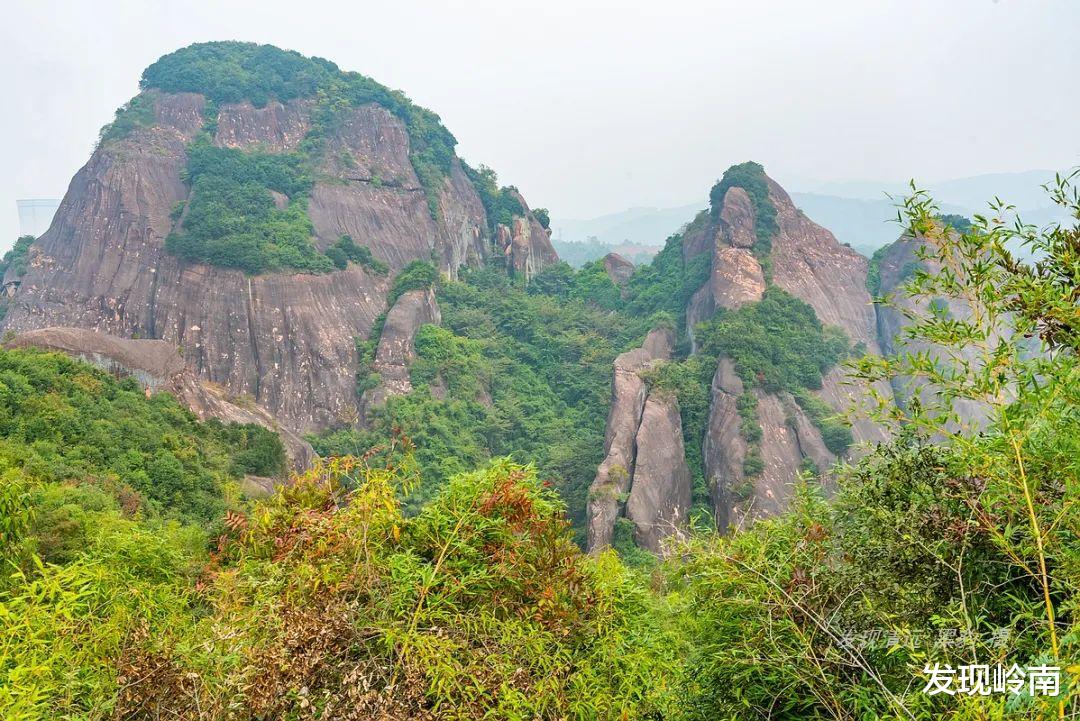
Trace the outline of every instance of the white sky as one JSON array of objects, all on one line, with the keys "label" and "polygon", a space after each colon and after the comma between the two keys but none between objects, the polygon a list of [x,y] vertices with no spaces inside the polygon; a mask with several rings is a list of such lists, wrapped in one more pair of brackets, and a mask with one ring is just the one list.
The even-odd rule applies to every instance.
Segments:
[{"label": "white sky", "polygon": [[100,128],[135,91],[141,70],[161,55],[192,42],[220,39],[253,40],[322,56],[395,87],[437,112],[458,139],[461,157],[496,168],[503,183],[518,185],[531,205],[549,207],[554,217],[589,217],[635,205],[674,206],[704,198],[711,183],[732,163],[754,158],[773,176],[797,186],[802,179],[934,179],[1080,164],[1080,95],[1075,90],[1080,71],[1080,3],[1076,0],[852,0],[600,2],[585,0],[426,2],[422,0],[243,2],[99,0],[95,2],[6,1],[0,31],[0,61],[8,99],[0,120],[0,251],[18,234],[15,198],[62,197],[72,174],[86,161]]}]

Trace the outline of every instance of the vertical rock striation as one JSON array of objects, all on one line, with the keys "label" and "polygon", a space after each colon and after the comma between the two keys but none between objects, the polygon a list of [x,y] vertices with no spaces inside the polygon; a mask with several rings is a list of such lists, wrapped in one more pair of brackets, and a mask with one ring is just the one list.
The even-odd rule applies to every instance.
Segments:
[{"label": "vertical rock striation", "polygon": [[408,366],[416,359],[415,338],[422,324],[441,324],[441,315],[433,289],[417,289],[402,294],[386,316],[376,351],[372,370],[380,376],[377,385],[364,393],[361,400],[362,417],[366,417],[370,410],[384,403],[389,396],[406,394],[412,390]]},{"label": "vertical rock striation", "polygon": [[[410,159],[410,134],[400,117],[375,103],[349,108],[320,141],[322,149],[307,205],[317,247],[322,251],[347,234],[390,268],[390,275],[378,275],[357,264],[326,274],[275,273],[249,277],[239,270],[186,262],[165,251],[165,239],[174,228],[173,209],[190,194],[184,176],[187,144],[208,124],[202,95],[145,90],[144,97],[153,105],[154,123],[98,146],[87,164],[74,177],[49,231],[34,243],[30,266],[14,293],[2,328],[18,332],[56,326],[84,328],[123,338],[157,338],[182,349],[185,362],[203,379],[220,385],[233,395],[249,395],[284,425],[298,432],[314,431],[357,418],[355,337],[366,338],[384,306],[392,276],[412,260],[436,260],[442,272],[453,277],[461,265],[480,265],[494,250],[483,203],[455,157],[436,190],[435,214]],[[257,108],[247,101],[218,107],[213,142],[218,146],[274,152],[296,151],[312,127],[313,100],[298,99]],[[544,230],[528,211],[514,221],[511,262],[514,269],[529,276],[558,259]]]},{"label": "vertical rock striation", "polygon": [[611,401],[605,435],[605,457],[590,488],[587,509],[587,543],[590,551],[601,549],[611,544],[615,522],[630,490],[635,467],[637,447],[647,395],[646,385],[639,373],[657,361],[670,360],[675,344],[674,333],[665,327],[650,332],[641,347],[619,355],[614,362]]},{"label": "vertical rock striation", "polygon": [[634,539],[637,545],[657,553],[662,553],[664,539],[679,532],[687,524],[691,502],[692,480],[685,458],[680,411],[677,400],[666,393],[652,391],[646,399],[635,441],[636,450],[629,495],[625,510],[626,516],[634,525]]}]

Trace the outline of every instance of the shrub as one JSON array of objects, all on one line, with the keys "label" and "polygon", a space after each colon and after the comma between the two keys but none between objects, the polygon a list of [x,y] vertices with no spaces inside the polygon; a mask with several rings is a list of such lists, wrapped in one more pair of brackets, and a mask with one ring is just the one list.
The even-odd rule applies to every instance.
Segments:
[{"label": "shrub", "polygon": [[[718,218],[722,208],[723,200],[728,190],[733,187],[741,187],[746,191],[751,201],[754,213],[756,241],[752,250],[761,262],[769,258],[772,238],[779,229],[776,220],[776,210],[768,196],[768,182],[761,164],[750,161],[729,168],[710,191],[710,205],[713,218]],[[763,269],[767,265],[763,262]]]},{"label": "shrub", "polygon": [[25,235],[19,237],[11,249],[4,253],[0,260],[0,281],[9,270],[16,279],[26,274],[29,250],[35,239],[33,235]]}]

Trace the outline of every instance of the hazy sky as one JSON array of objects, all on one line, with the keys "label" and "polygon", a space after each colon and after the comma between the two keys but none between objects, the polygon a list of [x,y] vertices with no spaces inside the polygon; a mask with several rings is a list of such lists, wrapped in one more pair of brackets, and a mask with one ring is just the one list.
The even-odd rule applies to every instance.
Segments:
[{"label": "hazy sky", "polygon": [[591,2],[585,0],[426,2],[422,0],[242,2],[8,1],[0,28],[0,66],[7,82],[6,107],[0,118],[0,250],[18,234],[15,198],[62,196],[72,175],[88,158],[100,128],[135,91],[141,70],[164,53],[196,41],[236,39],[268,43],[331,59],[344,69],[364,72],[439,113],[458,139],[460,156],[495,168],[503,182],[519,186],[532,206],[548,206],[555,217],[588,217],[637,205],[668,206],[703,200],[711,183],[732,163],[755,158],[775,177],[796,187],[808,179],[932,179],[1080,164],[1080,93],[1075,92],[1080,70],[1080,3],[1076,0],[856,0]]}]

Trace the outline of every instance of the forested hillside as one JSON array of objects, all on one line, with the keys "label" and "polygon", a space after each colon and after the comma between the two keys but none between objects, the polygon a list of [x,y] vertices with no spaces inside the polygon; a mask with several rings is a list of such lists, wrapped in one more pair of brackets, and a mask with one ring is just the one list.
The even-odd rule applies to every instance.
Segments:
[{"label": "forested hillside", "polygon": [[[801,483],[790,512],[725,536],[702,530],[645,573],[628,569],[612,552],[586,557],[573,543],[563,504],[530,467],[509,460],[457,459],[437,485],[424,476],[436,459],[417,450],[408,430],[440,434],[439,424],[455,421],[430,399],[406,396],[386,409],[403,421],[362,454],[320,462],[269,499],[250,504],[231,489],[241,473],[279,468],[280,450],[257,430],[196,423],[166,396],[146,397],[136,386],[56,355],[17,351],[0,354],[3,462],[3,557],[11,570],[0,583],[0,699],[8,718],[552,718],[1063,718],[1077,710],[1068,670],[1059,695],[921,694],[925,664],[970,661],[1070,668],[1076,659],[1077,518],[1070,499],[1080,478],[1078,328],[1072,258],[1080,227],[1021,232],[1045,260],[1036,267],[1019,263],[1005,249],[1018,231],[981,218],[965,233],[944,232],[928,199],[917,194],[904,208],[928,265],[944,264],[955,276],[914,271],[907,293],[962,300],[979,311],[963,321],[934,312],[912,319],[911,334],[945,348],[975,349],[979,363],[931,361],[919,356],[864,357],[855,366],[867,379],[919,375],[941,390],[933,403],[884,408],[880,421],[896,427],[894,439],[838,473],[833,498],[812,483]],[[585,275],[559,271],[531,292],[485,274],[441,286],[447,304],[446,328],[426,327],[419,343],[416,395],[440,378],[467,413],[491,413],[484,439],[523,423],[546,444],[558,438],[560,417],[584,420],[603,373],[584,370],[566,388],[552,380],[577,328],[614,344],[632,340],[599,334],[594,324],[605,300]],[[811,322],[808,335],[770,364],[740,350],[733,355],[746,377],[786,369],[775,382],[813,385],[817,365],[791,362],[830,348]],[[779,294],[719,319],[714,337],[741,328],[743,313],[804,313]],[[980,433],[946,434],[957,398],[983,403],[987,417]],[[497,388],[506,367],[521,373],[521,387]],[[504,314],[481,321],[476,308],[499,305]],[[403,508],[419,486],[427,503]],[[1067,186],[1056,197],[1080,212]],[[1047,352],[1032,355],[1029,336]]]},{"label": "forested hillside", "polygon": [[614,254],[572,268],[553,253],[549,216],[483,166],[466,165],[438,116],[371,79],[316,57],[248,42],[199,43],[166,55],[143,72],[139,94],[118,111],[42,237],[21,239],[0,262],[0,702],[3,719],[260,721],[841,719],[1062,719],[1079,716],[1080,515],[1074,505],[1080,482],[1080,171],[1047,189],[1073,225],[1024,226],[1000,200],[986,217],[948,216],[921,190],[898,202],[897,240],[867,260],[811,220],[755,161],[728,167],[650,263],[634,265]]}]

